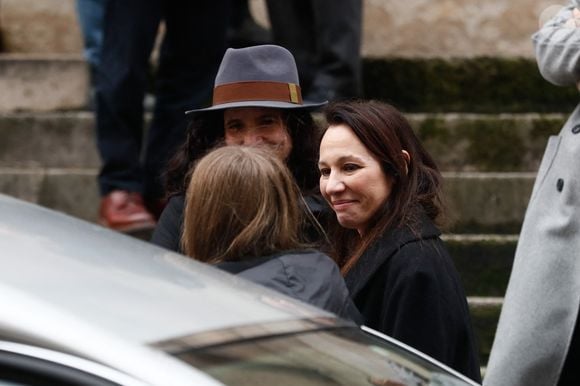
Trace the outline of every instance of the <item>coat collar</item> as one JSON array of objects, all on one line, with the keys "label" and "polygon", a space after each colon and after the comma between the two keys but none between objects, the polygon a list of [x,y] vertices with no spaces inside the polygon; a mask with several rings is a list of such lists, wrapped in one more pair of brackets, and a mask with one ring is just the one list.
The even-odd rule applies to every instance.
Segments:
[{"label": "coat collar", "polygon": [[361,256],[358,261],[345,277],[345,281],[353,299],[364,287],[378,269],[383,264],[397,251],[407,243],[440,236],[441,232],[421,209],[418,214],[418,220],[414,233],[408,226],[404,226],[391,231],[386,232],[373,243],[369,247]]},{"label": "coat collar", "polygon": [[311,249],[303,249],[299,250],[297,249],[295,250],[289,250],[281,251],[277,253],[261,257],[253,258],[244,258],[244,260],[234,261],[226,261],[215,264],[216,267],[227,272],[234,274],[238,274],[244,271],[251,269],[264,263],[268,261],[276,259],[283,256],[309,254],[315,251]]}]

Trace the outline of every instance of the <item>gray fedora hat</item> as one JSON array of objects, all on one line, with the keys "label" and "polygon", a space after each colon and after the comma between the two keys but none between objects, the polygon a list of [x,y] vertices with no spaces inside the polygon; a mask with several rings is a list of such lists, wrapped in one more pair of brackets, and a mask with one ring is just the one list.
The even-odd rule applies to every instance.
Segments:
[{"label": "gray fedora hat", "polygon": [[285,48],[274,45],[261,45],[237,49],[229,48],[224,55],[217,74],[214,85],[212,107],[187,111],[186,114],[240,107],[266,107],[288,109],[314,109],[324,105],[328,102],[312,103],[303,102],[302,98],[297,68],[293,55]]}]

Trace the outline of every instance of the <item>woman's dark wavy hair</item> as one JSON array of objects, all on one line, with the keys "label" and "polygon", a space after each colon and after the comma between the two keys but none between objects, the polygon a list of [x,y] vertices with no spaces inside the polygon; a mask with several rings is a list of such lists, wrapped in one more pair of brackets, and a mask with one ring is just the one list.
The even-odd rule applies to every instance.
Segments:
[{"label": "woman's dark wavy hair", "polygon": [[[340,227],[336,221],[331,232],[335,250],[333,254],[344,274],[349,271],[364,251],[378,238],[387,231],[406,226],[414,232],[418,219],[419,212],[416,208],[421,207],[431,220],[438,222],[443,213],[443,205],[441,193],[442,177],[435,162],[422,145],[404,116],[395,108],[388,104],[376,101],[334,102],[325,108],[324,115],[329,126],[343,124],[351,128],[354,133],[368,150],[379,160],[384,173],[392,178],[393,184],[391,193],[384,206],[379,209],[371,219],[368,233],[361,238],[356,231]],[[411,155],[408,163],[401,153],[404,149]]]},{"label": "woman's dark wavy hair", "polygon": [[[166,193],[167,197],[185,193],[189,184],[189,173],[196,161],[216,146],[223,142],[224,135],[223,110],[195,113],[187,129],[186,139],[169,162],[165,175]],[[316,138],[320,136],[319,129],[309,111],[301,109],[281,109],[283,118],[292,140],[292,150],[286,163],[302,193],[309,194],[316,190],[318,185]]]}]

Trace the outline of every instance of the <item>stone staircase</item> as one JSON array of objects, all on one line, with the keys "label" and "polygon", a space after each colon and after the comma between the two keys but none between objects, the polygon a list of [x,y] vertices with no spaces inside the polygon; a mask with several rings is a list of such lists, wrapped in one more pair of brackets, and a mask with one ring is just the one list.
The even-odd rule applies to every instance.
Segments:
[{"label": "stone staircase", "polygon": [[[487,361],[511,268],[519,230],[548,136],[557,132],[577,101],[577,91],[553,87],[541,79],[527,48],[521,48],[520,36],[504,43],[519,47],[516,57],[506,57],[504,52],[478,51],[475,43],[471,55],[454,52],[461,58],[449,58],[441,53],[431,51],[429,59],[419,54],[421,45],[417,43],[415,55],[411,41],[401,57],[376,46],[370,23],[379,31],[381,27],[375,11],[387,12],[396,2],[388,0],[366,0],[365,5],[365,45],[364,78],[366,97],[388,101],[402,109],[444,172],[449,217],[444,236],[464,283],[478,337],[483,365]],[[98,198],[96,179],[99,163],[94,142],[94,117],[87,108],[88,74],[80,53],[80,39],[72,0],[0,0],[0,30],[4,51],[0,56],[0,192],[21,198],[95,222]],[[36,23],[46,30],[40,34],[46,41],[40,46],[20,24]],[[467,12],[460,1],[448,1],[456,4],[460,12]],[[409,1],[407,7],[418,7],[421,1]],[[536,28],[528,19],[528,35]],[[527,23],[518,18],[518,28]],[[503,0],[490,1],[501,6]],[[259,0],[251,0],[254,8]]]}]

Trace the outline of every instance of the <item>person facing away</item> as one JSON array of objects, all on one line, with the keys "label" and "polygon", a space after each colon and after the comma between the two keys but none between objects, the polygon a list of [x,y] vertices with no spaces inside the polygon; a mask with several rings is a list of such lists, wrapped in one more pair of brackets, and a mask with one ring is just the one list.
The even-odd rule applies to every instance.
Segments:
[{"label": "person facing away", "polygon": [[[151,240],[154,244],[176,251],[180,250],[179,242],[181,235],[185,189],[188,185],[189,171],[197,159],[217,144],[236,145],[256,145],[271,148],[287,165],[306,200],[305,209],[314,213],[319,219],[329,209],[317,193],[318,179],[316,167],[317,156],[316,139],[319,130],[309,111],[321,106],[326,103],[307,103],[302,100],[297,68],[292,54],[285,48],[273,45],[262,45],[238,49],[228,49],[223,58],[215,82],[212,107],[190,111],[186,114],[192,118],[187,131],[187,138],[173,158],[166,174],[166,193],[169,197],[168,205],[162,214]],[[321,238],[312,226],[312,239]]]},{"label": "person facing away", "polygon": [[269,149],[239,146],[219,147],[198,161],[193,170],[187,190],[182,241],[185,254],[199,261],[214,264],[219,268],[350,319],[359,320],[358,312],[351,301],[345,283],[335,262],[323,253],[307,248],[301,240],[301,225],[303,213],[298,204],[300,193],[294,182],[291,174],[280,158]]},{"label": "person facing away", "polygon": [[321,193],[336,214],[330,238],[335,250],[331,253],[340,266],[352,298],[363,316],[365,324],[399,340],[427,354],[476,381],[480,381],[478,356],[465,294],[460,279],[434,222],[442,212],[440,185],[441,176],[434,161],[421,144],[403,115],[390,105],[373,101],[331,103],[324,112],[328,126],[321,140],[319,164]]}]

